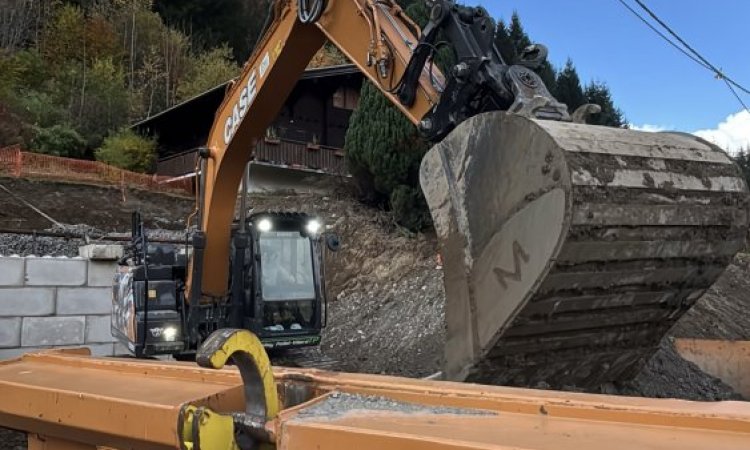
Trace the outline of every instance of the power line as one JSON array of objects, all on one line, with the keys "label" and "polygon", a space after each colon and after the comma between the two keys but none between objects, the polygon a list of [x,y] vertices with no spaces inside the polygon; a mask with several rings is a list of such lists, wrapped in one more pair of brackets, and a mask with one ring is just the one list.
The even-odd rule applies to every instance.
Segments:
[{"label": "power line", "polygon": [[725,82],[727,86],[735,97],[747,112],[750,113],[750,109],[748,109],[748,107],[740,97],[734,88],[727,79],[722,80]]},{"label": "power line", "polygon": [[633,0],[643,9],[658,23],[663,27],[686,48],[680,46],[659,30],[651,23],[623,0],[618,0],[621,4],[664,40],[700,66],[712,72],[718,79],[723,80],[733,95],[749,114],[750,110],[741,98],[735,89],[735,87],[745,93],[750,94],[749,90],[733,80],[712,64],[698,52],[694,49],[640,0]]},{"label": "power line", "polygon": [[746,93],[750,95],[750,90],[743,87],[727,76],[719,69],[712,64],[698,52],[694,49],[674,31],[640,0],[635,0],[635,2],[651,16],[655,20],[691,52],[714,72],[720,78],[725,80]]},{"label": "power line", "polygon": [[705,69],[712,70],[708,65],[701,61],[671,40],[640,14],[628,4],[623,0],[617,0],[632,13],[652,30],[668,43],[676,49],[695,62]]}]

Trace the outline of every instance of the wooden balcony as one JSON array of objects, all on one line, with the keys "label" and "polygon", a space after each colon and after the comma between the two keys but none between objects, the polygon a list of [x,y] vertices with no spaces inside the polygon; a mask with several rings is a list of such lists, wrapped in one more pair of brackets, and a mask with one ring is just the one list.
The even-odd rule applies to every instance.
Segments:
[{"label": "wooden balcony", "polygon": [[[265,138],[257,143],[253,160],[278,167],[283,167],[300,170],[309,170],[334,175],[348,175],[343,149],[338,148],[293,141],[285,139],[275,139]],[[157,171],[158,175],[181,176],[194,172],[197,154],[197,148],[161,159],[157,162]]]}]

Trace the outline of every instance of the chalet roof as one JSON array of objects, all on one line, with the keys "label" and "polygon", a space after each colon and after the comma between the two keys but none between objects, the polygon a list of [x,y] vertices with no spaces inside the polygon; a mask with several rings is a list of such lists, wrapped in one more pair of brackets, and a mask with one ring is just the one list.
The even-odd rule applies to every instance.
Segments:
[{"label": "chalet roof", "polygon": [[[183,127],[198,116],[205,122],[212,123],[214,115],[224,97],[228,84],[234,80],[230,80],[189,99],[147,118],[141,120],[133,124],[131,128],[144,134],[151,134],[165,126],[178,123]],[[300,78],[301,81],[352,75],[362,75],[359,70],[354,64],[347,64],[307,69]]]}]

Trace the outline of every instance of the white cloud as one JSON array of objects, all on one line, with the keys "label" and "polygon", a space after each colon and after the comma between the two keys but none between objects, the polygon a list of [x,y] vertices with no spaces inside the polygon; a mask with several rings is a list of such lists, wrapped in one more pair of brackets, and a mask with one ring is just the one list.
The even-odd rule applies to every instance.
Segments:
[{"label": "white cloud", "polygon": [[[750,113],[744,110],[737,113],[729,115],[725,120],[718,124],[716,128],[699,130],[691,133],[709,141],[723,149],[731,153],[735,153],[741,149],[750,149]],[[641,125],[629,124],[630,129],[639,131],[656,132],[674,130],[673,126],[667,126],[651,124],[645,124]]]},{"label": "white cloud", "polygon": [[742,111],[735,114],[730,115],[715,128],[695,131],[694,134],[707,140],[717,145],[730,153],[734,153],[741,149],[750,148],[750,113],[747,111]]},{"label": "white cloud", "polygon": [[637,125],[631,123],[629,126],[630,129],[638,131],[653,132],[658,132],[668,130],[671,128],[660,125],[649,124]]}]

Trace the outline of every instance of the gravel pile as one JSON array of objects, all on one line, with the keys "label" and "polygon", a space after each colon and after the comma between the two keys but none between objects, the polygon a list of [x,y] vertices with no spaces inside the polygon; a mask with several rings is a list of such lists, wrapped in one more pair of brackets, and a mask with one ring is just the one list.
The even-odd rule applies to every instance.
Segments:
[{"label": "gravel pile", "polygon": [[674,348],[669,337],[662,341],[660,349],[635,379],[610,393],[632,396],[660,398],[676,398],[699,401],[742,400],[741,396],[734,392],[732,388],[718,379],[703,372],[694,364],[683,359]]},{"label": "gravel pile", "polygon": [[461,415],[475,415],[488,416],[497,414],[491,411],[472,409],[449,407],[427,406],[419,404],[397,401],[390,398],[379,396],[370,396],[337,392],[333,392],[322,401],[300,410],[294,420],[299,421],[336,418],[351,413],[369,413],[375,411],[385,411],[406,414],[425,414],[438,415],[442,414]]},{"label": "gravel pile", "polygon": [[46,237],[30,235],[8,234],[0,234],[0,255],[14,255],[25,256],[34,255],[41,256],[45,255],[74,257],[79,255],[78,249],[81,245],[85,245],[84,239],[78,238],[66,238]]},{"label": "gravel pile", "polygon": [[423,261],[404,271],[399,279],[363,284],[354,283],[353,287],[342,290],[330,304],[329,325],[324,334],[322,350],[326,355],[341,362],[340,370],[360,372],[393,374],[414,377],[424,377],[441,370],[444,338],[442,279],[442,271],[434,265]]},{"label": "gravel pile", "polygon": [[[0,255],[39,256],[61,256],[74,257],[79,255],[79,247],[91,243],[105,243],[126,244],[128,241],[116,240],[108,240],[107,237],[128,238],[132,235],[130,231],[114,232],[106,233],[93,227],[80,224],[57,226],[43,231],[68,235],[64,237],[54,237],[29,234],[18,234],[0,233]],[[185,241],[186,231],[180,231],[161,229],[147,229],[147,236],[151,240]]]},{"label": "gravel pile", "polygon": [[0,449],[5,450],[27,450],[27,439],[25,434],[18,432],[6,429],[0,428]]},{"label": "gravel pile", "polygon": [[90,225],[82,224],[56,224],[46,230],[55,233],[65,234],[77,236],[87,236],[93,238],[99,238],[107,233]]}]

